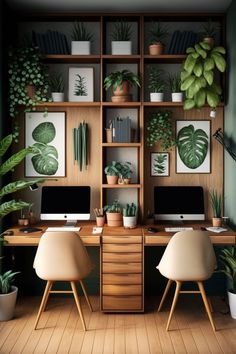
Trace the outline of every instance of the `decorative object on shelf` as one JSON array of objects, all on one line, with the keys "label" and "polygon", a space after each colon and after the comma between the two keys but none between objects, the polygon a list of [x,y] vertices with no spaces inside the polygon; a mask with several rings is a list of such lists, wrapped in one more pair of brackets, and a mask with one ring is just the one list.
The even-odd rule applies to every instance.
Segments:
[{"label": "decorative object on shelf", "polygon": [[118,200],[114,200],[114,201],[111,205],[107,205],[103,208],[106,213],[107,221],[107,226],[116,227],[122,226],[122,219],[121,208],[119,203]]},{"label": "decorative object on shelf", "polygon": [[93,38],[94,35],[87,29],[83,22],[75,22],[73,26],[73,30],[71,36],[72,40],[71,45],[71,54],[74,55],[90,55],[91,51],[91,42]]},{"label": "decorative object on shelf", "polygon": [[121,164],[119,162],[113,161],[111,161],[113,162],[109,165],[105,167],[104,171],[107,177],[107,183],[110,184],[117,184],[118,182],[119,175],[120,171]]},{"label": "decorative object on shelf", "polygon": [[167,152],[154,152],[156,153],[151,153],[151,176],[154,177],[158,176],[163,177],[169,176],[169,153]]},{"label": "decorative object on shelf", "polygon": [[185,54],[188,47],[191,47],[195,45],[198,39],[198,34],[192,31],[193,30],[188,31],[184,30],[185,31],[175,30],[172,35],[168,51],[168,54],[172,55]]},{"label": "decorative object on shelf", "polygon": [[94,100],[94,70],[93,68],[83,67],[70,67],[69,70],[69,101],[74,102],[93,102]]},{"label": "decorative object on shelf", "polygon": [[129,22],[120,21],[114,24],[114,28],[111,35],[112,39],[111,46],[112,51],[112,55],[131,55],[132,53],[132,43],[130,39],[131,39],[132,31],[131,24],[127,23]]},{"label": "decorative object on shelf", "polygon": [[84,168],[86,170],[88,166],[89,147],[88,142],[88,124],[84,121],[79,124],[78,128],[73,128],[73,150],[74,162],[78,164],[79,169],[81,172]]},{"label": "decorative object on shelf", "polygon": [[214,47],[215,43],[215,37],[219,30],[219,26],[214,25],[211,20],[210,18],[207,22],[202,25],[202,30],[200,33],[202,37],[203,42],[205,42],[209,44],[211,48]]},{"label": "decorative object on shelf", "polygon": [[165,47],[165,43],[164,45],[163,41],[169,34],[167,27],[163,26],[164,25],[160,22],[153,22],[152,25],[151,29],[149,31],[150,37],[149,54],[152,55],[159,55],[163,54]]},{"label": "decorative object on shelf", "polygon": [[99,227],[103,227],[105,222],[105,216],[103,210],[103,208],[100,209],[96,208],[95,207],[94,212],[96,219],[96,225]]},{"label": "decorative object on shelf", "polygon": [[219,257],[221,265],[222,265],[221,270],[226,276],[228,279],[230,284],[230,288],[228,290],[228,296],[230,311],[231,317],[236,320],[236,250],[234,246],[230,246],[222,250]]},{"label": "decorative object on shelf", "polygon": [[174,74],[169,74],[168,80],[169,82],[169,87],[171,92],[172,102],[182,102],[183,100],[183,94],[181,91],[181,83],[180,74],[178,73]]},{"label": "decorative object on shelf", "polygon": [[50,176],[65,177],[65,112],[49,112],[46,120],[42,112],[25,113],[25,145],[33,148],[32,157],[26,155],[25,172],[26,177],[43,176]]},{"label": "decorative object on shelf", "polygon": [[162,149],[167,150],[176,144],[175,140],[173,137],[173,123],[171,119],[172,113],[171,111],[157,111],[159,112],[152,113],[150,117],[149,118],[146,129],[146,142],[148,147],[152,147],[156,144],[155,143],[159,142],[162,144],[160,145]]},{"label": "decorative object on shelf", "polygon": [[131,162],[123,162],[125,163],[120,162],[117,164],[117,168],[119,172],[118,184],[130,184],[131,182],[131,174],[133,173],[132,166]]},{"label": "decorative object on shelf", "polygon": [[202,120],[189,121],[183,120],[177,120],[176,123],[177,147],[176,173],[210,173],[210,121]]},{"label": "decorative object on shelf", "polygon": [[32,32],[32,40],[34,45],[39,48],[40,52],[43,54],[61,54],[66,55],[70,53],[66,35],[57,31],[48,30],[44,33],[40,33],[33,31]]},{"label": "decorative object on shelf", "polygon": [[232,150],[232,149],[227,141],[227,140],[224,135],[221,129],[222,128],[218,128],[214,134],[213,135],[214,138],[222,145],[232,158],[236,161],[236,155]]},{"label": "decorative object on shelf", "polygon": [[226,62],[223,56],[226,50],[222,47],[217,47],[211,48],[209,44],[205,42],[201,42],[193,47],[187,48],[187,57],[183,64],[183,68],[181,72],[181,90],[186,93],[186,98],[184,104],[184,109],[187,110],[193,108],[201,109],[206,102],[211,108],[215,109],[220,102],[222,91],[220,85],[215,82],[215,77],[216,71],[223,73],[226,68]]},{"label": "decorative object on shelf", "polygon": [[132,96],[130,93],[130,87],[136,85],[140,87],[140,80],[138,76],[132,72],[128,70],[125,69],[121,71],[117,71],[110,74],[105,78],[104,82],[104,86],[107,91],[111,86],[113,89],[113,93],[115,94],[111,98],[113,102],[127,102],[132,101]]},{"label": "decorative object on shelf", "polygon": [[222,217],[221,213],[222,205],[222,196],[220,195],[218,195],[217,191],[213,189],[213,190],[210,191],[211,207],[212,205],[213,214],[212,223],[213,227],[221,227],[222,225]]},{"label": "decorative object on shelf", "polygon": [[54,72],[50,75],[49,80],[49,84],[51,92],[53,102],[63,102],[64,100],[64,81],[61,73],[57,72]]},{"label": "decorative object on shelf", "polygon": [[131,119],[128,117],[121,117],[119,116],[112,119],[112,142],[121,143],[130,143],[131,141]]},{"label": "decorative object on shelf", "polygon": [[108,143],[112,143],[113,139],[112,138],[112,122],[110,119],[109,124],[109,128],[105,128],[106,134],[106,142]]},{"label": "decorative object on shelf", "polygon": [[126,228],[132,229],[136,227],[137,225],[137,208],[135,204],[133,203],[129,204],[128,203],[124,209],[123,207],[123,226]]},{"label": "decorative object on shelf", "polygon": [[150,101],[153,102],[162,102],[164,99],[164,89],[165,85],[164,76],[164,71],[152,66],[148,68],[148,87],[150,91]]},{"label": "decorative object on shelf", "polygon": [[15,275],[19,274],[21,272],[12,272],[12,270],[10,270],[0,275],[0,321],[7,321],[12,319],[14,315],[14,313],[16,301],[18,290],[18,288],[12,285]]}]

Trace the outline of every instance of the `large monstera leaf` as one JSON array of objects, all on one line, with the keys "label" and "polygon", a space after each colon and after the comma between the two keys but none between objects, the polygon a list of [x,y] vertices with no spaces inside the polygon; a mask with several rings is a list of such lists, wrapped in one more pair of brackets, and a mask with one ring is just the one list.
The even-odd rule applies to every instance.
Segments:
[{"label": "large monstera leaf", "polygon": [[55,147],[53,146],[41,143],[34,143],[33,147],[36,153],[35,154],[31,159],[33,165],[36,172],[43,175],[53,175],[57,172],[58,168],[58,163],[57,159],[58,157],[58,153]]},{"label": "large monstera leaf", "polygon": [[49,143],[55,138],[56,134],[56,130],[54,124],[50,122],[45,122],[41,123],[33,130],[32,135],[33,139],[38,142],[41,143],[47,144]]},{"label": "large monstera leaf", "polygon": [[196,129],[195,131],[193,125],[189,125],[184,127],[179,131],[177,139],[178,151],[180,157],[182,161],[187,167],[191,169],[195,169],[199,167],[204,161],[206,157],[208,150],[208,137],[206,133],[201,129]]}]

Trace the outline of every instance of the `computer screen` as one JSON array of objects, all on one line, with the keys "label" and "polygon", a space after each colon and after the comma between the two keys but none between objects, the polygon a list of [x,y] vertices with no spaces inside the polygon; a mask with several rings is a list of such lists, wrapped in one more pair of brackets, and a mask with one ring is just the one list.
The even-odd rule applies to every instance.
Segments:
[{"label": "computer screen", "polygon": [[41,208],[41,212],[40,216],[41,220],[63,220],[67,221],[67,225],[74,225],[77,220],[90,220],[90,198],[91,190],[89,186],[43,186],[42,189]]},{"label": "computer screen", "polygon": [[155,186],[154,189],[154,208],[155,218],[158,220],[205,220],[204,203],[204,199],[203,188],[200,186]]}]

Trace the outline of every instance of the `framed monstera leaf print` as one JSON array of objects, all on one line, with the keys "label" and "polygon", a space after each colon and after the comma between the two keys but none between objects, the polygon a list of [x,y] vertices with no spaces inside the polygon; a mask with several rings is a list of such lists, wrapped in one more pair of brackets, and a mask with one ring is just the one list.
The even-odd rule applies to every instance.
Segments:
[{"label": "framed monstera leaf print", "polygon": [[30,146],[34,148],[34,152],[26,156],[25,163],[25,176],[28,177],[42,176],[53,177],[65,177],[65,112],[49,112],[45,118],[45,112],[31,112],[25,114],[25,143],[26,147]]},{"label": "framed monstera leaf print", "polygon": [[184,120],[177,120],[176,123],[177,149],[176,160],[176,173],[210,173],[211,166],[210,165],[210,120],[192,120],[188,121]]}]

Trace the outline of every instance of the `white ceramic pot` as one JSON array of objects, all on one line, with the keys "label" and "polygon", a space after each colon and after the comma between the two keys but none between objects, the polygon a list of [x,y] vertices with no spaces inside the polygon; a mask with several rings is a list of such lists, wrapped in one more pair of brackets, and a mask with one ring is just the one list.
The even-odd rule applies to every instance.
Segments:
[{"label": "white ceramic pot", "polygon": [[17,296],[18,288],[14,286],[11,287],[12,290],[13,291],[7,294],[0,294],[0,321],[7,321],[13,318],[14,314],[16,300]]},{"label": "white ceramic pot", "polygon": [[236,319],[236,294],[232,293],[233,292],[228,291],[228,296],[230,311],[231,317],[234,319]]},{"label": "white ceramic pot", "polygon": [[131,55],[132,53],[132,42],[130,41],[112,41],[111,43],[112,55]]},{"label": "white ceramic pot", "polygon": [[150,93],[150,101],[153,102],[162,102],[164,98],[164,93]]},{"label": "white ceramic pot", "polygon": [[212,118],[216,118],[216,110],[214,109],[213,108],[210,112],[210,117]]},{"label": "white ceramic pot", "polygon": [[176,92],[171,94],[172,96],[172,102],[182,102],[183,100],[183,93],[181,92]]},{"label": "white ceramic pot", "polygon": [[91,42],[89,41],[72,41],[71,44],[71,54],[74,55],[90,55],[91,51]]},{"label": "white ceramic pot", "polygon": [[64,102],[64,93],[60,92],[53,92],[51,93],[53,102]]},{"label": "white ceramic pot", "polygon": [[137,224],[137,217],[135,216],[123,216],[123,226],[126,228],[135,228]]}]

